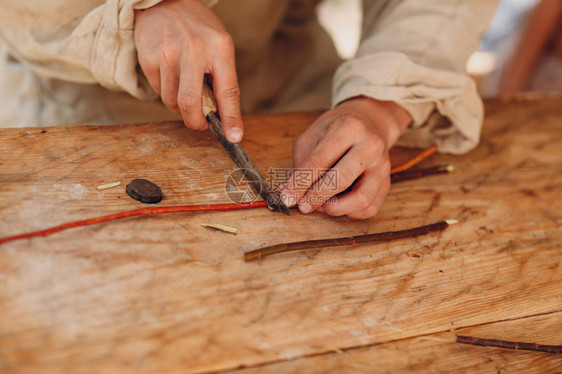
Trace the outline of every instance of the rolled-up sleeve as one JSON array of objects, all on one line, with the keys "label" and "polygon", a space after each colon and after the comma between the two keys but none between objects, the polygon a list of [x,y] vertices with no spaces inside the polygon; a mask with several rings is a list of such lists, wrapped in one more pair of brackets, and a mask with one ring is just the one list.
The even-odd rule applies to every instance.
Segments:
[{"label": "rolled-up sleeve", "polygon": [[422,147],[436,143],[440,152],[455,153],[464,153],[478,145],[483,117],[483,106],[475,84],[465,73],[465,65],[471,53],[478,48],[479,40],[492,17],[497,5],[497,0],[391,0],[385,1],[365,0],[364,7],[363,37],[356,57],[342,64],[334,76],[332,102],[334,106],[343,101],[356,96],[368,96],[379,100],[396,102],[409,112],[413,120],[412,125],[400,139],[399,144]]},{"label": "rolled-up sleeve", "polygon": [[0,0],[2,11],[0,15],[0,35],[7,44],[11,55],[38,75],[77,83],[98,84],[111,90],[124,91],[139,99],[150,99],[156,96],[139,70],[133,34],[134,26],[134,10],[148,8],[163,0],[119,0],[97,1],[77,1],[59,0],[51,1],[23,0],[19,1],[7,0]]}]

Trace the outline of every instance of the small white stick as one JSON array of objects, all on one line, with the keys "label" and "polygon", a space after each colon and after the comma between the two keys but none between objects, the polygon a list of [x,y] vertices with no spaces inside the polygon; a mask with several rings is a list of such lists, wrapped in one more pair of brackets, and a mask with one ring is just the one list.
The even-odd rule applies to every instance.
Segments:
[{"label": "small white stick", "polygon": [[99,190],[102,190],[118,186],[122,183],[119,181],[117,182],[116,182],[100,185],[96,188]]},{"label": "small white stick", "polygon": [[210,224],[202,223],[201,225],[205,227],[211,228],[227,232],[235,234],[237,233],[238,229],[236,228],[231,227],[219,224]]}]

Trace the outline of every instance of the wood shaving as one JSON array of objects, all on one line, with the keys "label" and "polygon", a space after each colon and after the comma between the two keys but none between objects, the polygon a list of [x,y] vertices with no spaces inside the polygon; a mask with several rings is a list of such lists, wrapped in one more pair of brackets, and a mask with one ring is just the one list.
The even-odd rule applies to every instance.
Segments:
[{"label": "wood shaving", "polygon": [[119,181],[117,182],[116,182],[100,185],[96,188],[99,190],[102,190],[118,186],[122,183]]},{"label": "wood shaving", "polygon": [[239,229],[235,228],[219,224],[209,224],[203,223],[202,226],[219,230],[227,232],[234,234],[236,234],[238,230]]}]

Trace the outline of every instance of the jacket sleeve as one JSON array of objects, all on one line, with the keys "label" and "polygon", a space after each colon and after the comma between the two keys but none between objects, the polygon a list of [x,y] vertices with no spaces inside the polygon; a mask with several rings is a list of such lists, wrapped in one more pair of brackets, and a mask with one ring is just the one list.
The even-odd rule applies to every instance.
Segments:
[{"label": "jacket sleeve", "polygon": [[86,84],[99,84],[107,89],[126,92],[139,99],[151,99],[157,97],[138,67],[138,63],[133,34],[135,9],[145,9],[155,5],[163,0],[89,0],[83,1],[61,0],[44,1],[34,0],[0,0],[0,37],[4,39],[12,56],[37,74],[45,77]]},{"label": "jacket sleeve", "polygon": [[356,57],[342,64],[336,72],[333,83],[333,106],[352,97],[363,95],[385,101],[393,101],[405,108],[413,118],[412,125],[401,138],[398,144],[421,147],[436,144],[440,152],[455,153],[464,153],[478,145],[483,116],[483,106],[474,82],[465,74],[465,65],[471,53],[478,48],[480,35],[484,32],[495,11],[497,0],[364,0],[364,18],[361,43]]}]

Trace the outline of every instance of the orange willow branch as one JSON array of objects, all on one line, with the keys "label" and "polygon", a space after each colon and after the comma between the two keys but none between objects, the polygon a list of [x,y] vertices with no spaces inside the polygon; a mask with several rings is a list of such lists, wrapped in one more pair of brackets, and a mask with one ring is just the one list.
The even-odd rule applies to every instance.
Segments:
[{"label": "orange willow branch", "polygon": [[435,145],[424,150],[413,158],[403,164],[391,169],[391,175],[399,173],[409,169],[418,164],[432,155],[436,152],[437,148]]},{"label": "orange willow branch", "polygon": [[256,208],[262,208],[267,206],[267,202],[263,201],[257,201],[252,203],[238,204],[186,205],[179,206],[157,207],[152,207],[117,213],[99,217],[72,222],[42,230],[11,236],[0,238],[0,244],[22,239],[37,237],[42,236],[47,236],[64,230],[77,227],[86,226],[127,218],[139,216],[144,216],[175,213],[214,211],[226,211]]},{"label": "orange willow branch", "polygon": [[451,173],[454,169],[453,165],[440,165],[424,169],[409,170],[391,175],[391,183],[396,183],[409,180],[418,179],[426,176],[442,174]]}]

